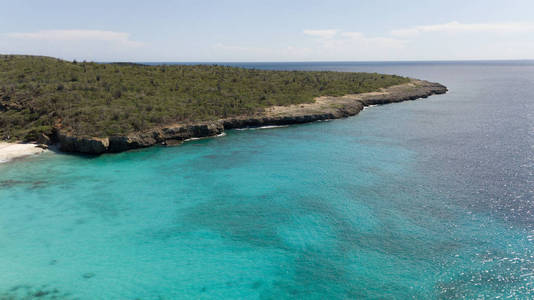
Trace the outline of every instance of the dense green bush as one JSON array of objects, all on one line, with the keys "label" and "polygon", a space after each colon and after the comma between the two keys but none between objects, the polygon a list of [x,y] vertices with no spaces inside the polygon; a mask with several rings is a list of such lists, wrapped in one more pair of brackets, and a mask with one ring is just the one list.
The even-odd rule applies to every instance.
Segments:
[{"label": "dense green bush", "polygon": [[328,95],[338,96],[344,94],[374,91],[380,88],[407,82],[407,78],[389,75],[362,73],[287,71],[270,71],[211,65],[148,66],[132,64],[102,64],[82,62],[69,62],[47,57],[2,55],[0,59],[0,139],[32,139],[41,132],[48,132],[54,127],[67,128],[77,135],[98,136],[118,135],[151,128],[159,125],[218,119],[227,117],[254,113],[273,105],[286,105],[312,102],[315,96]]}]

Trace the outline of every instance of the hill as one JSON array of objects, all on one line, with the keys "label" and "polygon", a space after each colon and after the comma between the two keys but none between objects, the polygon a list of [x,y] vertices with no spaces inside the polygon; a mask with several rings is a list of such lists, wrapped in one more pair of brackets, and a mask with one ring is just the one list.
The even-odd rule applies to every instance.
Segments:
[{"label": "hill", "polygon": [[315,97],[365,93],[400,84],[407,83],[410,79],[392,75],[360,73],[290,71],[269,71],[213,65],[190,65],[150,66],[126,63],[120,64],[104,64],[84,62],[70,62],[54,58],[33,56],[0,55],[0,140],[35,141],[42,133],[52,137],[57,130],[78,137],[99,137],[122,136],[170,124],[188,124],[261,113],[268,107],[312,103]]}]

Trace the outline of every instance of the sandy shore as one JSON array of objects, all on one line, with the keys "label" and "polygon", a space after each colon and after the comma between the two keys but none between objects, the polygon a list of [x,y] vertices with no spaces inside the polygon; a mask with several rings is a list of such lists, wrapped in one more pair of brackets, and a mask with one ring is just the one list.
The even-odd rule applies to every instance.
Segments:
[{"label": "sandy shore", "polygon": [[39,154],[46,150],[40,148],[35,144],[26,144],[10,143],[0,142],[0,163],[3,163],[15,159],[28,156]]}]

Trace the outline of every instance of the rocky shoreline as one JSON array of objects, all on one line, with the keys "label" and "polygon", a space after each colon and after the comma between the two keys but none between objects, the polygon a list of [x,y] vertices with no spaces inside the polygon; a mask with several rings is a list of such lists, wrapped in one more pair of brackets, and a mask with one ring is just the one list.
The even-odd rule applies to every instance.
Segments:
[{"label": "rocky shoreline", "polygon": [[287,106],[278,106],[267,108],[262,112],[255,115],[230,118],[214,121],[191,124],[178,124],[157,128],[144,132],[131,134],[126,136],[113,136],[104,138],[84,137],[77,137],[61,130],[56,131],[55,136],[49,137],[42,137],[44,143],[58,143],[60,151],[93,154],[101,154],[107,152],[115,153],[133,149],[147,147],[158,144],[169,145],[176,145],[188,139],[215,136],[221,134],[224,130],[233,129],[274,125],[285,125],[307,123],[321,120],[342,118],[358,114],[365,107],[370,105],[385,104],[425,98],[435,94],[442,94],[447,92],[447,88],[441,84],[420,80],[412,79],[410,83],[390,87],[377,92],[349,95],[338,97],[317,97],[313,103]]}]

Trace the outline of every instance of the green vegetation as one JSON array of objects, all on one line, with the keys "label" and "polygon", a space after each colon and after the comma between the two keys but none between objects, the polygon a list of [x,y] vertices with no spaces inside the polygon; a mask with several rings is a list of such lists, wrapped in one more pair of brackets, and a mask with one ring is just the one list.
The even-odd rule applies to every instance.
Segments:
[{"label": "green vegetation", "polygon": [[211,120],[259,112],[266,107],[274,105],[286,105],[312,102],[314,97],[325,95],[339,96],[344,94],[368,92],[384,87],[409,82],[407,78],[397,76],[362,73],[284,71],[269,71],[222,66],[204,65],[148,66],[132,64],[103,64],[80,62],[70,62],[46,57],[1,55],[0,60],[0,139],[33,140],[41,133],[51,133],[54,128],[62,128],[80,136],[102,136],[120,135],[151,128],[159,125]]}]

